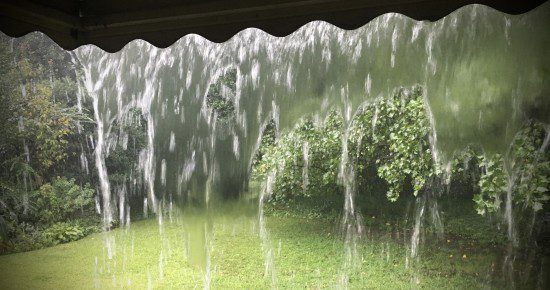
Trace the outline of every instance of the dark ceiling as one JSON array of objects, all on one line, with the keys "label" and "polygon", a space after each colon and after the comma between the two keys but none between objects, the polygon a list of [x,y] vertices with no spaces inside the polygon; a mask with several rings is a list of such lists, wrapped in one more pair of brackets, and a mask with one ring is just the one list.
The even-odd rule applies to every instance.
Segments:
[{"label": "dark ceiling", "polygon": [[546,0],[389,0],[382,1],[366,0],[189,0],[174,1],[161,0],[0,0],[0,30],[11,37],[18,37],[33,31],[42,31],[67,50],[86,44],[94,44],[109,52],[117,51],[132,39],[144,39],[158,47],[167,47],[186,34],[195,33],[215,42],[226,41],[239,31],[251,27],[259,28],[275,36],[286,36],[310,21],[323,20],[345,29],[355,29],[384,13],[397,12],[418,20],[427,20],[434,21],[465,5],[472,4],[483,4],[510,14],[518,14],[526,12],[545,2]]}]

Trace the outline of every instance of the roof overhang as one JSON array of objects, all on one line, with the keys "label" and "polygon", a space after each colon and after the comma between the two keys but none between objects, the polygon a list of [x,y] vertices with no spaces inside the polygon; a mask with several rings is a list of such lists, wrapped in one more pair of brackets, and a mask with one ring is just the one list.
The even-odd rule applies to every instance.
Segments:
[{"label": "roof overhang", "polygon": [[427,20],[434,21],[465,5],[472,4],[483,4],[509,14],[519,14],[524,13],[542,4],[547,0],[389,0],[382,1],[366,0],[187,0],[178,1],[156,0],[0,0],[0,30],[9,36],[18,37],[33,31],[42,31],[64,48],[71,50],[84,44],[93,44],[109,52],[117,51],[133,39],[143,39],[158,47],[167,47],[183,36],[189,34],[197,34],[215,42],[224,42],[241,30],[252,27],[261,29],[274,36],[286,36],[305,24],[317,20],[325,21],[344,29],[354,29],[385,13],[393,12],[400,13],[417,20]]}]

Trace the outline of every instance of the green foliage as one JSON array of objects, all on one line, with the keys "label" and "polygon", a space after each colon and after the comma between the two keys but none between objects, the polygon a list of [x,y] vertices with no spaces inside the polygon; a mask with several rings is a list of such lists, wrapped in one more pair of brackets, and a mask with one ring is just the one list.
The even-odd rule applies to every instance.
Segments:
[{"label": "green foliage", "polygon": [[414,196],[418,195],[425,186],[428,179],[434,177],[437,173],[430,149],[429,138],[432,132],[427,116],[421,89],[417,87],[410,91],[400,90],[389,99],[384,99],[367,104],[355,119],[350,136],[353,150],[366,162],[374,162],[377,168],[378,176],[388,184],[387,197],[392,201],[397,200],[408,177],[411,179]]},{"label": "green foliage", "polygon": [[[64,242],[77,237],[81,237],[97,230],[99,219],[94,210],[94,191],[87,184],[82,187],[76,184],[73,179],[57,178],[53,182],[44,184],[37,191],[27,192],[19,188],[3,188],[4,192],[0,200],[0,238],[0,253],[7,252],[27,251]],[[66,237],[57,239],[53,233],[59,233],[61,226],[56,224],[63,223],[72,219],[71,225],[72,230],[67,232]],[[82,234],[78,231],[73,234],[74,229],[81,229]]]},{"label": "green foliage", "polygon": [[480,193],[474,196],[474,200],[476,203],[476,207],[479,214],[484,214],[487,212],[492,213],[499,210],[502,202],[502,195],[507,191],[508,183],[504,169],[504,162],[500,154],[496,154],[489,158],[482,156],[479,157],[480,160],[479,165],[482,169],[482,173],[479,180]]},{"label": "green foliage", "polygon": [[[4,39],[0,39],[0,115],[0,161],[12,159],[14,156],[13,152],[19,151],[21,146],[18,139],[19,133],[18,127],[19,117],[24,106],[24,102],[20,93],[16,93],[18,88],[19,75],[15,66],[8,42]],[[8,165],[0,164],[0,169],[4,169]],[[0,176],[4,175],[8,175],[7,172],[0,171]]]},{"label": "green foliage", "polygon": [[26,222],[22,222],[13,227],[13,236],[8,238],[9,237],[2,237],[0,240],[0,253],[7,253],[14,252],[29,251],[37,249],[43,247],[51,245],[43,236],[39,229],[32,224]]},{"label": "green foliage", "polygon": [[[131,109],[126,118],[121,122],[115,121],[111,130],[117,134],[124,132],[123,134],[117,135],[119,138],[115,148],[111,151],[109,153],[105,160],[107,169],[109,173],[109,181],[115,184],[121,184],[129,181],[132,174],[138,172],[138,166],[137,162],[140,152],[147,146],[146,123],[140,109]],[[127,143],[123,145],[124,141],[121,139],[127,136]]]},{"label": "green foliage", "polygon": [[94,182],[93,168],[90,175],[80,168],[79,158],[83,155],[91,160],[92,150],[86,150],[86,137],[94,134],[95,126],[91,121],[90,111],[91,104],[84,99],[78,107],[76,76],[78,72],[73,65],[69,52],[63,50],[43,34],[34,33],[22,38],[12,39],[0,34],[0,127],[0,208],[0,220],[1,252],[25,251],[51,245],[41,232],[55,222],[91,218],[91,223],[97,223],[93,206],[93,191],[88,184]]},{"label": "green foliage", "polygon": [[[362,107],[355,116],[346,132],[343,119],[336,111],[331,112],[323,123],[315,124],[307,119],[302,120],[294,129],[284,134],[273,145],[261,149],[265,151],[262,161],[256,166],[254,174],[258,176],[265,176],[272,170],[276,170],[277,176],[274,193],[274,200],[284,200],[295,195],[331,194],[342,191],[337,181],[342,154],[342,138],[347,137],[349,159],[353,164],[357,173],[357,182],[363,185],[379,183],[381,178],[387,186],[386,195],[392,201],[396,201],[407,182],[411,181],[414,196],[420,193],[430,178],[435,178],[437,172],[432,157],[429,141],[431,129],[424,105],[421,89],[415,87],[412,91],[400,90],[391,97],[377,100]],[[309,162],[308,175],[310,180],[308,188],[304,187],[304,146],[307,147]]]},{"label": "green foliage", "polygon": [[[274,121],[270,120],[263,129],[261,141],[259,145],[258,150],[256,154],[253,158],[253,170],[257,173],[257,167],[263,159],[267,149],[268,150],[275,145],[276,137],[276,126]],[[259,175],[253,175],[253,179],[259,177]],[[262,177],[266,177],[263,174]]]},{"label": "green foliage", "polygon": [[531,207],[536,211],[541,210],[544,204],[549,200],[550,176],[550,155],[547,148],[543,148],[544,138],[548,134],[542,124],[531,122],[523,130],[519,132],[512,144],[512,152],[514,161],[512,167],[514,174],[516,174],[515,182],[513,185],[517,193],[515,196],[516,201],[526,202],[527,206]]},{"label": "green foliage", "polygon": [[73,110],[66,110],[58,103],[52,101],[52,90],[49,84],[35,84],[35,88],[36,94],[33,94],[27,99],[26,108],[23,113],[23,120],[24,130],[21,134],[24,139],[28,142],[33,153],[34,167],[38,169],[44,175],[49,168],[63,161],[67,158],[67,150],[69,141],[68,137],[75,133],[75,118],[69,115],[77,113]]},{"label": "green foliage", "polygon": [[[75,177],[81,181],[91,181],[89,176],[83,176],[82,171],[77,170],[73,164],[79,165],[78,159],[83,150],[85,134],[92,134],[93,127],[81,127],[78,122],[90,122],[89,112],[84,106],[81,111],[77,107],[77,90],[75,70],[69,52],[63,50],[44,35],[36,33],[17,39],[12,39],[2,36],[0,47],[0,73],[2,77],[0,84],[0,134],[4,137],[0,139],[0,159],[10,161],[0,163],[0,178],[5,182],[17,186],[30,185],[29,190],[60,175]],[[32,171],[31,175],[14,174],[14,170],[23,168],[23,162]],[[83,135],[77,136],[79,130]]]},{"label": "green foliage", "polygon": [[47,224],[54,222],[68,220],[80,216],[93,214],[94,210],[93,203],[94,190],[87,184],[82,187],[74,183],[74,179],[67,180],[66,178],[56,178],[51,185],[49,182],[43,185],[35,192],[33,197],[36,207],[40,210],[37,213],[40,222]]},{"label": "green foliage", "polygon": [[544,146],[544,142],[547,132],[541,123],[530,121],[516,135],[506,156],[498,154],[490,156],[481,155],[477,156],[481,170],[479,185],[481,192],[474,197],[477,210],[481,214],[494,212],[498,210],[507,191],[511,191],[513,201],[517,204],[522,204],[538,212],[550,198],[548,194],[550,186],[550,154]]},{"label": "green foliage", "polygon": [[235,108],[234,103],[234,96],[236,89],[236,85],[237,69],[228,69],[224,74],[220,76],[216,82],[210,85],[206,98],[206,105],[216,113],[219,120],[226,121],[232,118],[234,115]]},{"label": "green foliage", "polygon": [[[263,154],[262,159],[254,169],[254,176],[259,177],[265,177],[271,170],[277,170],[277,175],[273,198],[274,202],[283,202],[292,197],[298,195],[310,196],[315,195],[331,194],[340,189],[337,183],[343,122],[341,115],[335,112],[331,112],[323,124],[316,126],[312,121],[304,119],[292,130],[283,135],[267,148],[261,148]],[[303,181],[304,163],[304,146],[306,146],[310,166],[308,167],[309,185],[305,186]]]},{"label": "green foliage", "polygon": [[77,223],[72,224],[65,222],[57,222],[49,227],[43,231],[43,235],[46,240],[51,241],[52,244],[66,243],[68,242],[75,241],[87,235],[86,230]]},{"label": "green foliage", "polygon": [[[276,172],[276,178],[272,203],[285,203],[296,197],[325,196],[341,192],[341,188],[338,184],[338,171],[342,156],[342,138],[348,137],[348,158],[355,167],[357,188],[370,194],[385,192],[389,201],[395,201],[409,188],[414,197],[429,189],[431,185],[447,181],[443,171],[433,158],[430,142],[432,131],[421,89],[416,87],[409,91],[402,89],[388,98],[382,98],[366,104],[359,109],[346,130],[341,115],[333,110],[323,123],[316,124],[305,118],[291,130],[282,134],[276,141],[263,144],[260,150],[262,157],[254,166],[253,175],[258,178],[266,178],[269,172]],[[462,183],[469,185],[466,193],[473,191],[476,210],[481,214],[499,212],[507,190],[511,190],[514,202],[539,211],[549,199],[548,190],[550,186],[550,155],[543,142],[548,133],[543,124],[529,121],[517,135],[506,154],[484,155],[478,148],[469,147],[457,153],[448,165],[453,184]],[[309,183],[304,182],[304,150],[306,146],[309,159],[308,173]]]}]

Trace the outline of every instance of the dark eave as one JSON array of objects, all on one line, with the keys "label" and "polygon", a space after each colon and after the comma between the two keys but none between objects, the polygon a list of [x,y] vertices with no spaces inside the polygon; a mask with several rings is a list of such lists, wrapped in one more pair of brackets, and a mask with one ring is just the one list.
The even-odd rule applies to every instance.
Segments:
[{"label": "dark eave", "polygon": [[252,27],[261,29],[275,36],[286,36],[305,24],[315,20],[323,20],[344,29],[354,29],[385,13],[396,12],[418,20],[435,21],[465,5],[472,4],[483,4],[509,14],[519,14],[524,13],[542,4],[547,0],[389,0],[382,1],[366,0],[244,0],[240,1],[224,0],[184,0],[180,1],[154,0],[0,0],[0,30],[11,37],[18,37],[33,31],[42,31],[64,48],[70,50],[85,44],[94,44],[109,52],[117,51],[130,41],[136,39],[143,39],[158,47],[167,47],[183,36],[191,33],[200,35],[214,42],[224,42],[241,30]]}]

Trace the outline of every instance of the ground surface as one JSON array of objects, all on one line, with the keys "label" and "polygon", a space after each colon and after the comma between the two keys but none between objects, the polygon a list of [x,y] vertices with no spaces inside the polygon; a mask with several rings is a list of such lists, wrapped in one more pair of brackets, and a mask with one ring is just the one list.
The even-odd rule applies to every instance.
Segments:
[{"label": "ground surface", "polygon": [[[275,262],[275,279],[265,273],[264,256],[257,217],[254,210],[234,209],[218,212],[208,217],[191,213],[186,215],[164,216],[160,229],[156,219],[133,222],[129,228],[115,230],[109,233],[94,234],[79,241],[31,252],[0,256],[0,289],[56,289],[117,288],[202,288],[206,280],[207,255],[210,255],[210,286],[217,289],[268,289],[273,281],[281,289],[314,288],[335,288],[340,275],[344,250],[342,237],[338,234],[337,220],[317,217],[302,218],[292,215],[268,215],[267,222],[269,241]],[[381,221],[383,216],[370,213],[366,208],[365,221],[368,230],[367,236],[361,241],[357,258],[362,267],[349,277],[349,288],[404,289],[414,285],[424,288],[476,289],[489,287],[494,281],[494,263],[501,253],[498,249],[487,244],[477,247],[474,239],[452,238],[447,237],[436,243],[425,243],[419,261],[407,258],[409,243],[399,226],[392,230],[392,220],[388,218],[381,222],[374,222],[377,218]],[[454,219],[455,227],[461,227],[461,220]],[[463,220],[464,225],[473,221]]]}]

